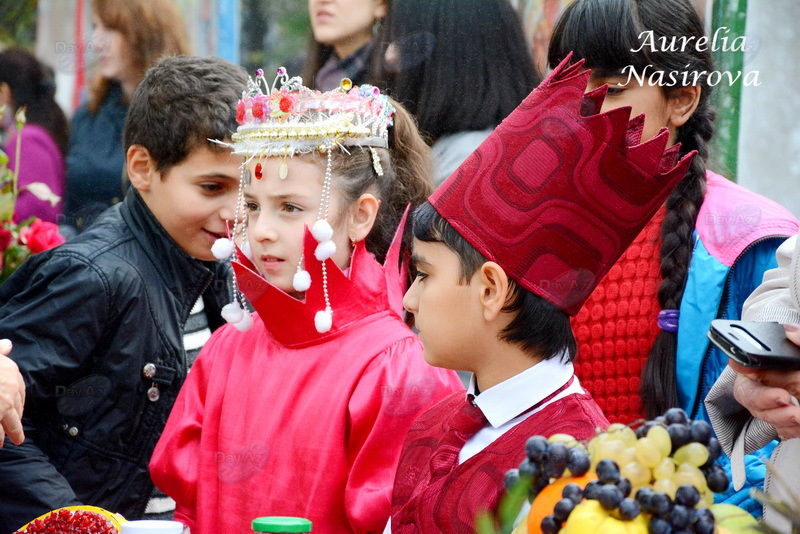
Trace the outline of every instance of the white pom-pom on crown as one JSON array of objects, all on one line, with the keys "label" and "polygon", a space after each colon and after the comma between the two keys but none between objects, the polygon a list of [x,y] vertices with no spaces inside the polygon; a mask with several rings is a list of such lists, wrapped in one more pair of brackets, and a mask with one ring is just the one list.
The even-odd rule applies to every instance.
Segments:
[{"label": "white pom-pom on crown", "polygon": [[252,315],[248,310],[244,310],[242,318],[237,322],[233,323],[234,328],[242,332],[244,332],[248,330],[252,327],[253,323]]},{"label": "white pom-pom on crown", "polygon": [[311,232],[314,238],[320,243],[331,240],[333,236],[333,230],[329,223],[325,219],[320,219],[315,222],[311,229]]},{"label": "white pom-pom on crown", "polygon": [[330,258],[336,251],[336,244],[332,240],[328,240],[319,243],[316,248],[314,254],[317,260],[322,262]]},{"label": "white pom-pom on crown", "polygon": [[233,324],[239,322],[242,318],[244,314],[244,309],[238,304],[240,303],[234,301],[223,306],[221,312],[221,316],[229,323]]},{"label": "white pom-pom on crown", "polygon": [[325,310],[321,310],[316,313],[314,319],[315,327],[318,333],[326,333],[331,329],[332,325],[332,312]]},{"label": "white pom-pom on crown", "polygon": [[229,258],[233,254],[235,247],[233,241],[227,238],[219,238],[212,244],[211,251],[215,258],[219,260],[223,260]]},{"label": "white pom-pom on crown", "polygon": [[292,285],[295,291],[302,292],[306,291],[310,288],[311,284],[311,278],[309,272],[301,269],[294,274],[293,278]]}]

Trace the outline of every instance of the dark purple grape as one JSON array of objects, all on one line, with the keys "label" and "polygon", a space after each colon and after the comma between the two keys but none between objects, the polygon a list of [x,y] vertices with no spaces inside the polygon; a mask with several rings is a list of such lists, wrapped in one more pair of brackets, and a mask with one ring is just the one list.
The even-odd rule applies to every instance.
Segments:
[{"label": "dark purple grape", "polygon": [[671,408],[664,413],[664,419],[668,425],[675,424],[679,424],[688,425],[690,421],[687,414],[683,409],[675,407],[676,408]]},{"label": "dark purple grape", "polygon": [[623,499],[623,495],[619,488],[612,484],[602,484],[597,499],[605,510],[610,511],[618,508]]},{"label": "dark purple grape", "polygon": [[605,459],[600,460],[595,469],[599,481],[603,484],[616,483],[620,477],[620,471],[618,465],[611,459],[603,458]]},{"label": "dark purple grape", "polygon": [[544,477],[540,477],[532,481],[529,495],[534,498],[540,492],[549,484],[549,480]]},{"label": "dark purple grape", "polygon": [[672,442],[672,454],[681,447],[687,444],[691,441],[691,437],[688,425],[675,423],[669,425],[667,429]]},{"label": "dark purple grape", "polygon": [[519,476],[528,478],[532,480],[537,480],[540,476],[541,471],[539,465],[527,458],[522,461],[519,467],[518,472]]},{"label": "dark purple grape", "polygon": [[570,454],[569,450],[564,443],[556,442],[549,444],[548,449],[549,461],[557,465],[561,465],[566,466],[569,460]]},{"label": "dark purple grape", "polygon": [[683,529],[674,529],[672,530],[672,534],[694,534],[691,528],[687,528]]},{"label": "dark purple grape", "polygon": [[713,431],[711,426],[706,420],[693,420],[690,425],[690,433],[692,442],[698,442],[707,445],[709,440],[713,437]]},{"label": "dark purple grape", "polygon": [[708,450],[709,456],[708,460],[703,467],[710,466],[719,458],[722,453],[722,449],[720,444],[717,438],[713,437],[709,439],[709,441],[706,446]]},{"label": "dark purple grape", "polygon": [[715,464],[710,468],[710,472],[706,477],[706,481],[709,489],[715,493],[721,493],[727,491],[729,484],[729,479],[724,469],[719,464]]},{"label": "dark purple grape", "polygon": [[648,421],[643,424],[636,429],[635,433],[638,440],[646,436],[650,428],[654,427],[657,423],[653,421]]},{"label": "dark purple grape", "polygon": [[713,534],[715,531],[715,524],[713,520],[709,521],[705,519],[700,519],[694,522],[694,534]]},{"label": "dark purple grape", "polygon": [[692,513],[693,521],[698,521],[703,520],[711,522],[712,524],[716,521],[713,515],[709,508],[703,507],[693,509]]},{"label": "dark purple grape", "polygon": [[537,435],[538,436],[533,436],[527,440],[525,448],[527,457],[533,462],[541,464],[547,460],[547,452],[549,443],[545,437]]},{"label": "dark purple grape", "polygon": [[541,529],[544,534],[556,534],[560,531],[561,527],[561,523],[556,519],[554,515],[548,515],[543,518],[541,522]]},{"label": "dark purple grape", "polygon": [[570,499],[576,504],[580,503],[583,498],[583,491],[579,485],[575,483],[570,483],[565,486],[562,490],[562,498]]},{"label": "dark purple grape", "polygon": [[584,475],[590,470],[591,462],[587,452],[583,449],[575,447],[569,451],[569,459],[567,466],[572,476],[579,477]]},{"label": "dark purple grape", "polygon": [[690,508],[693,508],[699,501],[701,496],[699,491],[695,486],[688,484],[684,484],[677,488],[675,498],[675,502]]},{"label": "dark purple grape", "polygon": [[507,471],[504,477],[504,484],[506,489],[509,490],[515,486],[519,482],[520,478],[519,471],[518,469],[511,469]]},{"label": "dark purple grape", "polygon": [[636,500],[632,498],[626,498],[620,503],[619,508],[620,514],[623,518],[627,520],[631,520],[638,516],[641,512],[641,508],[640,503]]},{"label": "dark purple grape", "polygon": [[674,530],[684,529],[691,526],[692,518],[692,514],[691,509],[683,505],[675,504],[669,514],[669,521]]},{"label": "dark purple grape", "polygon": [[627,498],[630,494],[632,490],[632,485],[630,481],[625,477],[621,477],[615,484],[621,491],[623,495],[623,498]]},{"label": "dark purple grape", "polygon": [[542,473],[549,479],[560,478],[563,474],[566,468],[566,464],[556,464],[549,461],[544,464]]},{"label": "dark purple grape", "polygon": [[574,508],[575,504],[571,499],[565,498],[557,502],[554,507],[553,514],[557,520],[563,523],[567,519]]},{"label": "dark purple grape", "polygon": [[657,492],[652,495],[650,506],[650,510],[653,515],[662,516],[666,515],[673,507],[672,499],[665,493]]},{"label": "dark purple grape", "polygon": [[599,492],[602,486],[599,481],[593,480],[587,484],[584,488],[583,493],[585,499],[595,500],[598,498]]},{"label": "dark purple grape", "polygon": [[651,506],[652,499],[655,494],[652,488],[648,487],[643,487],[638,490],[635,495],[635,499],[639,502],[642,508],[649,513],[652,513]]},{"label": "dark purple grape", "polygon": [[648,534],[672,534],[672,528],[669,522],[664,519],[659,517],[654,516],[650,518],[648,526]]}]

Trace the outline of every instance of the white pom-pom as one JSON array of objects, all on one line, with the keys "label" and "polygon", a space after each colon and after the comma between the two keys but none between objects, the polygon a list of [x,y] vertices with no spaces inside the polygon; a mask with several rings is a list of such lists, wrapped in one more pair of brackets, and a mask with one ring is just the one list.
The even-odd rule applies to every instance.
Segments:
[{"label": "white pom-pom", "polygon": [[233,324],[236,329],[242,332],[249,330],[252,326],[253,322],[252,317],[249,311],[243,309],[243,315],[241,319]]},{"label": "white pom-pom", "polygon": [[331,240],[333,234],[333,230],[329,223],[325,220],[321,219],[316,221],[312,227],[311,232],[314,238],[320,243]]},{"label": "white pom-pom", "polygon": [[294,274],[293,279],[292,285],[295,291],[301,292],[305,292],[310,288],[311,284],[311,278],[309,273],[305,270],[299,270]]},{"label": "white pom-pom", "polygon": [[241,307],[237,302],[232,302],[227,304],[223,307],[221,311],[221,315],[227,322],[232,323],[236,323],[241,320],[243,315],[244,315],[244,311]]},{"label": "white pom-pom", "polygon": [[332,312],[325,310],[316,312],[314,320],[316,329],[318,333],[326,333],[331,329],[332,325]]},{"label": "white pom-pom", "polygon": [[336,244],[332,240],[328,240],[318,244],[315,250],[315,256],[318,261],[324,261],[331,257],[336,251]]},{"label": "white pom-pom", "polygon": [[215,258],[219,260],[223,260],[226,259],[232,255],[234,251],[234,243],[230,239],[224,238],[218,238],[211,247],[211,251]]},{"label": "white pom-pom", "polygon": [[241,252],[243,253],[245,257],[252,261],[253,260],[252,255],[250,244],[248,240],[245,240],[240,248]]}]

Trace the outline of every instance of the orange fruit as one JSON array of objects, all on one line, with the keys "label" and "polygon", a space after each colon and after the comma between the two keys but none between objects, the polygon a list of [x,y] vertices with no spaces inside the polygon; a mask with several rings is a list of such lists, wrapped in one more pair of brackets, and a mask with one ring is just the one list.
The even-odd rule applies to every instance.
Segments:
[{"label": "orange fruit", "polygon": [[546,486],[534,499],[531,505],[531,509],[528,516],[528,534],[542,534],[541,527],[541,520],[548,515],[552,514],[555,506],[562,498],[562,492],[564,487],[572,483],[577,483],[582,489],[591,481],[597,479],[597,475],[592,471],[590,471],[580,477],[562,477],[557,479]]}]

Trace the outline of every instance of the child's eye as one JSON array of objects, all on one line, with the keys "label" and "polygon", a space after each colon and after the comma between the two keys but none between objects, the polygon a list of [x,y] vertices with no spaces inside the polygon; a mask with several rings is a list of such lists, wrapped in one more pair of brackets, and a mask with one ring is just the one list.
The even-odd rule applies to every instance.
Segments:
[{"label": "child's eye", "polygon": [[420,282],[425,280],[428,276],[426,273],[419,271],[417,271],[415,275],[415,279]]},{"label": "child's eye", "polygon": [[210,183],[204,183],[200,185],[202,189],[209,193],[218,193],[224,189],[221,183],[212,182]]},{"label": "child's eye", "polygon": [[302,211],[302,210],[303,209],[298,206],[291,204],[287,203],[283,205],[283,211],[287,212],[288,213],[294,213]]},{"label": "child's eye", "polygon": [[616,96],[620,95],[624,92],[626,88],[624,87],[620,87],[612,85],[608,85],[607,95],[610,96]]},{"label": "child's eye", "polygon": [[245,206],[246,210],[250,212],[255,212],[259,210],[259,207],[257,203],[250,201],[246,201]]}]

